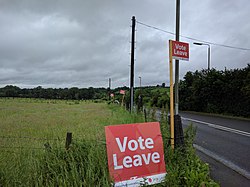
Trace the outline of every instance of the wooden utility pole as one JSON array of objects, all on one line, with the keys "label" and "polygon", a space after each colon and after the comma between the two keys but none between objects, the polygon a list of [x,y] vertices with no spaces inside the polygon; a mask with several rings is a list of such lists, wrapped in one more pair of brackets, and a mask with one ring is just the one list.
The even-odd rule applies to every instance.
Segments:
[{"label": "wooden utility pole", "polygon": [[[178,115],[179,113],[179,60],[175,60],[175,115]],[[180,25],[180,0],[176,0],[176,39],[174,40],[179,41]]]},{"label": "wooden utility pole", "polygon": [[109,91],[108,92],[109,96],[109,100],[111,100],[111,94],[110,96],[111,92],[111,78],[109,78]]},{"label": "wooden utility pole", "polygon": [[136,20],[134,15],[132,18],[132,30],[131,47],[131,66],[130,83],[130,112],[134,111],[133,110],[134,94],[134,56],[135,40],[135,28]]},{"label": "wooden utility pole", "polygon": [[[184,145],[184,140],[182,124],[181,118],[179,114],[179,60],[175,60],[175,106],[174,125],[174,143],[176,146],[180,146]],[[176,41],[179,41],[180,25],[180,0],[176,0]]]}]

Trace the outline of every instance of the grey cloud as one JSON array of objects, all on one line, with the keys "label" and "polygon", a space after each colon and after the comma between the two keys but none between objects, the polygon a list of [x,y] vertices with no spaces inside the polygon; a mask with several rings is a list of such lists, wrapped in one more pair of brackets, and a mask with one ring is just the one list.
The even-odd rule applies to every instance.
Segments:
[{"label": "grey cloud", "polygon": [[[46,87],[87,87],[91,86],[100,87],[107,87],[108,78],[112,77],[113,87],[129,85],[130,44],[131,18],[134,14],[139,21],[170,31],[175,32],[175,1],[171,2],[159,0],[131,1],[123,0],[119,1],[103,0],[105,1],[89,0],[82,1],[78,0],[57,0],[53,1],[47,0],[42,1],[36,0],[0,0],[0,86],[11,84],[30,87],[40,85]],[[233,0],[222,2],[205,0],[198,3],[194,0],[181,2],[181,34],[213,42],[249,48],[250,44],[249,34],[250,24],[244,20],[249,16],[250,3],[246,0],[233,1]],[[138,84],[138,76],[142,76],[143,84],[160,84],[164,82],[169,82],[168,51],[168,40],[175,37],[137,24],[136,42],[135,83]],[[244,67],[248,63],[249,51],[241,51],[226,49],[222,47],[212,46],[212,65],[219,69]],[[192,41],[185,38],[180,39],[190,43],[190,62],[181,62],[180,69],[181,78],[188,71],[205,68],[207,63],[207,54],[205,46],[193,46]]]}]

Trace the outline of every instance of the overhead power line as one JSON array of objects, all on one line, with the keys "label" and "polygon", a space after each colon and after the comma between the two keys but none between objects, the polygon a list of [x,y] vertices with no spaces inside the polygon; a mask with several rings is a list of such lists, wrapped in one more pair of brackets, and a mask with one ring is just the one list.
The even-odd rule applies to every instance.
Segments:
[{"label": "overhead power line", "polygon": [[[187,36],[181,35],[180,36],[182,37],[190,40],[197,41],[204,43],[210,44],[212,45],[224,47],[233,49],[242,50],[249,51],[250,49],[250,48],[245,48],[232,46],[228,45],[220,44],[216,43],[203,40],[202,40],[195,38]],[[137,23],[146,27],[160,31],[168,34],[175,35],[175,33],[165,30],[162,29],[154,26],[149,25],[139,21],[136,21]]]}]

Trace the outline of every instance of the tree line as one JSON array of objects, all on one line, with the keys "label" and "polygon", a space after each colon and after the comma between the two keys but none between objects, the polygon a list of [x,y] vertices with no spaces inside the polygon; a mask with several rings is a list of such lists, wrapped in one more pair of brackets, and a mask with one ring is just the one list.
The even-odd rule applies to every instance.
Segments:
[{"label": "tree line", "polygon": [[180,89],[179,93],[180,101],[180,109],[185,110],[203,112],[225,114],[233,115],[238,116],[250,117],[250,63],[245,68],[241,69],[237,69],[220,71],[214,69],[210,70],[204,70],[192,72],[187,72],[185,76],[184,75],[184,80],[180,81]]},{"label": "tree line", "polygon": [[91,87],[87,88],[79,88],[75,87],[69,88],[43,88],[39,86],[35,88],[24,88],[22,89],[16,86],[10,85],[8,85],[0,89],[0,97],[13,97],[30,98],[34,98],[55,99],[76,100],[84,100],[99,99],[103,99],[107,98],[107,90],[109,89],[103,88],[95,88]]},{"label": "tree line", "polygon": [[[250,63],[244,69],[238,69],[219,71],[215,69],[191,72],[187,72],[183,80],[180,81],[179,93],[180,101],[179,105],[181,110],[196,111],[201,112],[225,114],[239,116],[250,117]],[[54,99],[85,100],[101,99],[104,100],[116,100],[125,103],[129,109],[130,99],[129,88],[125,86],[113,89],[105,88],[95,88],[91,87],[87,88],[79,88],[75,87],[69,88],[43,88],[39,86],[35,88],[24,88],[22,89],[16,86],[8,85],[0,89],[0,97],[11,97],[34,98]],[[146,105],[152,107],[168,107],[169,103],[169,88],[163,83],[162,85],[142,87],[143,88],[135,88],[134,100],[136,105],[141,107]],[[119,92],[121,90],[125,90],[126,94],[124,98]],[[114,98],[110,98],[111,93],[115,94]]]},{"label": "tree line", "polygon": [[[44,88],[40,86],[33,88],[21,88],[12,85],[8,85],[0,89],[0,97],[9,97],[32,98],[54,99],[75,100],[93,100],[97,99],[115,101],[115,100],[120,102],[126,104],[128,109],[130,104],[130,95],[129,88],[125,86],[123,87],[119,87],[114,89],[104,88],[95,88],[91,87],[87,88],[79,88],[75,87],[69,88]],[[168,97],[169,88],[165,87],[164,82],[162,85],[152,86],[147,86],[140,88],[139,87],[135,88],[134,99],[136,105],[142,107],[142,105],[146,105],[152,107],[157,107],[161,108],[167,106],[169,101],[169,95]],[[126,94],[124,98],[120,93],[120,90],[125,90]],[[111,92],[114,96],[112,99],[110,96]]]}]

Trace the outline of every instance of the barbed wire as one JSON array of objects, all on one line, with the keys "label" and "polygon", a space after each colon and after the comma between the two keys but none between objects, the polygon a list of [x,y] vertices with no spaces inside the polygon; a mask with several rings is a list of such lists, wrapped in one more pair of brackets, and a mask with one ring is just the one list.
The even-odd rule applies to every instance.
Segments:
[{"label": "barbed wire", "polygon": [[[33,140],[46,141],[46,143],[41,145],[45,147],[29,147],[28,145],[24,146],[0,146],[0,149],[28,149],[33,150],[38,149],[42,150],[47,150],[52,148],[53,144],[51,145],[50,146],[49,141],[65,141],[65,139],[55,138],[40,138],[24,136],[0,136],[0,139],[24,139]],[[87,142],[95,142],[100,145],[106,145],[106,141],[102,140],[86,139],[84,139],[74,138],[74,142],[80,142],[78,141]],[[56,149],[65,149],[64,147],[58,148],[60,147],[56,147]]]},{"label": "barbed wire", "polygon": [[23,139],[36,140],[40,140],[51,141],[49,140],[56,141],[61,141],[65,139],[55,138],[38,138],[34,137],[22,136],[0,136],[0,139]]}]

